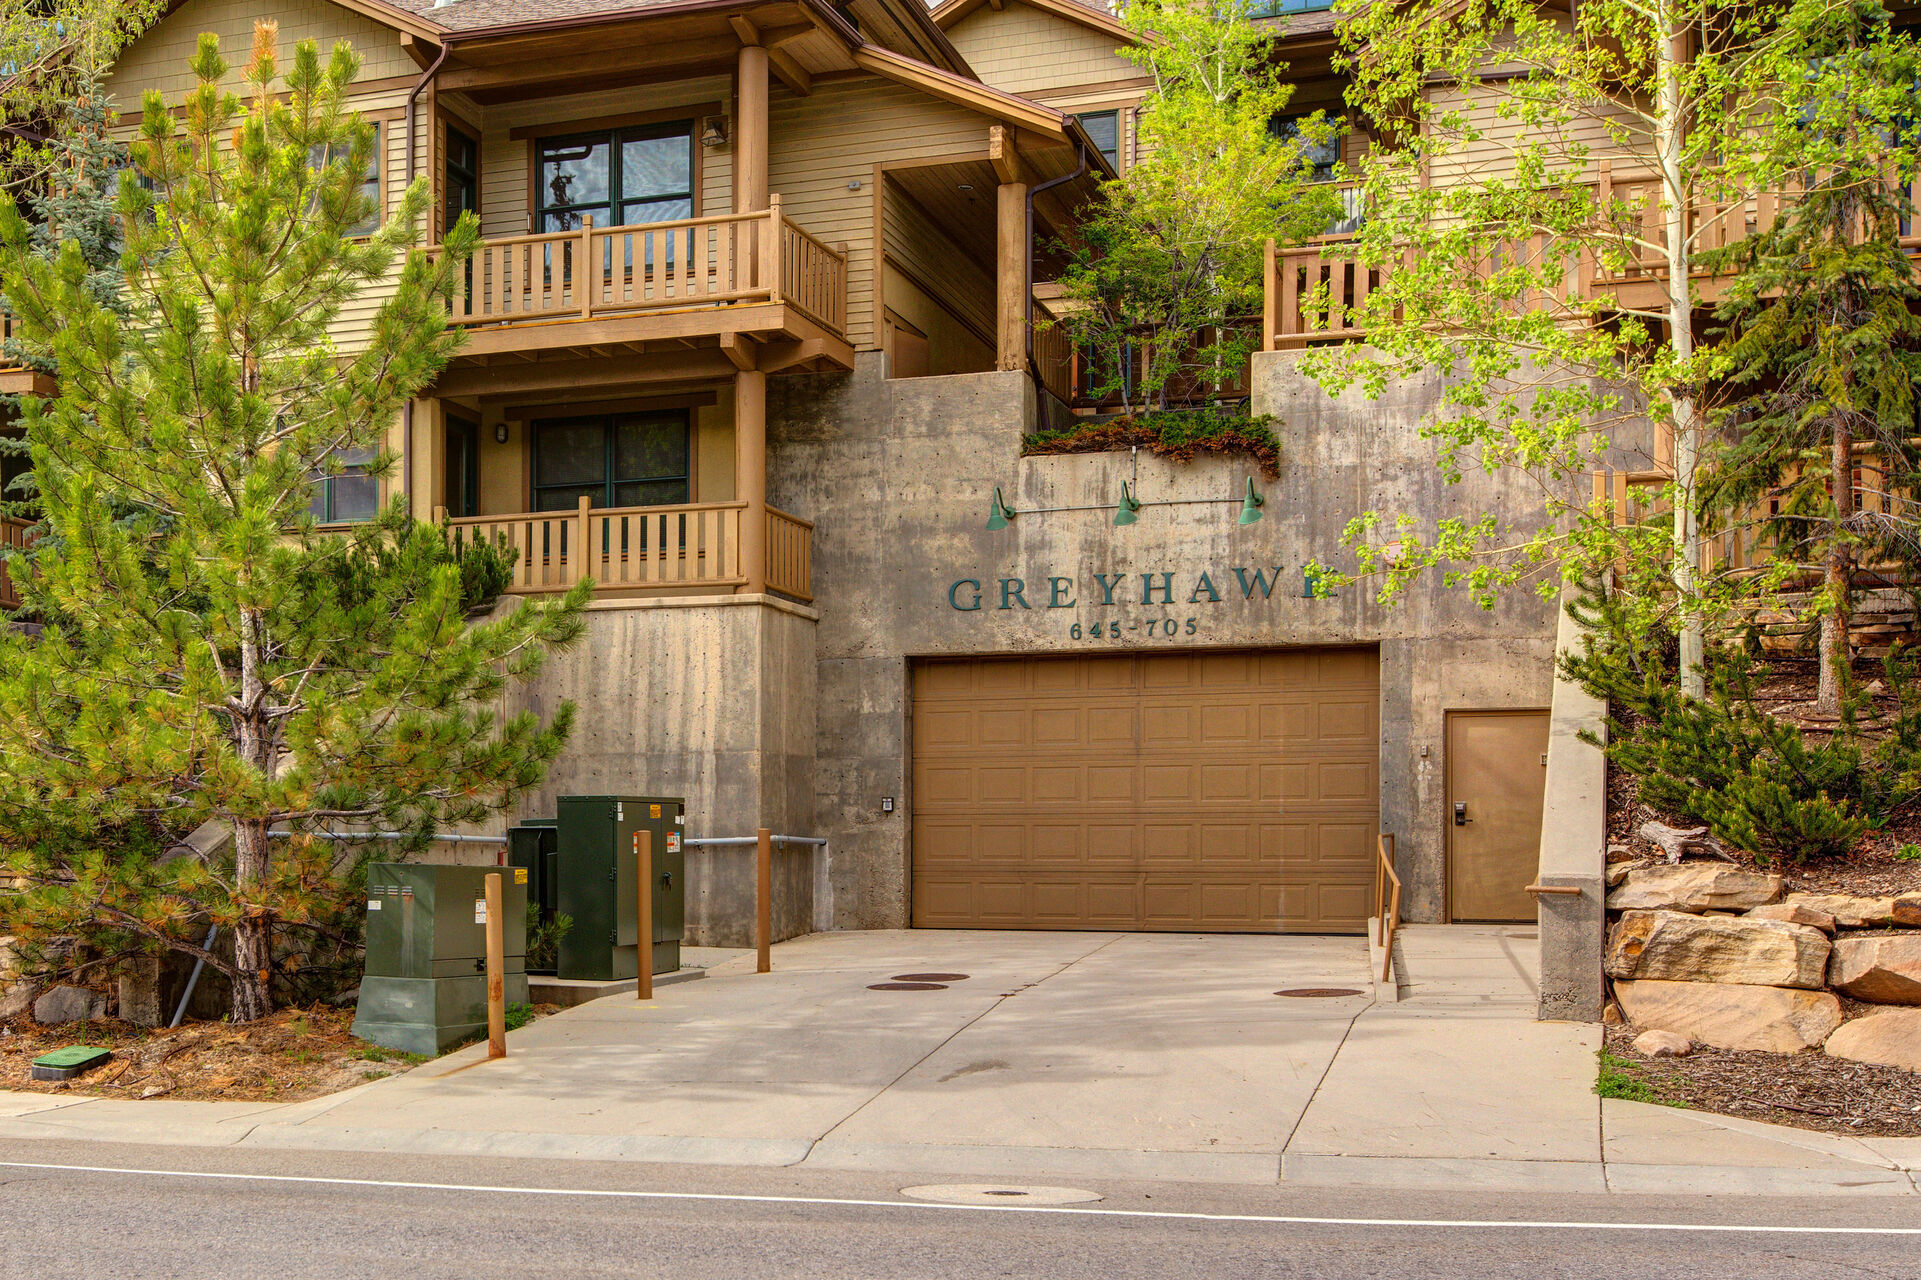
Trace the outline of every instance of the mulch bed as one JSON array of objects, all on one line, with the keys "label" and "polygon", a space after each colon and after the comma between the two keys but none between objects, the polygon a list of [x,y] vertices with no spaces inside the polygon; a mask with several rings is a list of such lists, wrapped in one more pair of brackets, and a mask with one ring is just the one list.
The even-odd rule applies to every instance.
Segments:
[{"label": "mulch bed", "polygon": [[[375,1046],[350,1035],[354,1011],[321,1005],[306,1009],[285,1009],[257,1022],[236,1026],[222,1022],[190,1022],[175,1030],[143,1028],[114,1019],[45,1027],[24,1015],[0,1027],[0,1089],[48,1093],[71,1092],[103,1097],[292,1102],[323,1096],[372,1080],[403,1072],[426,1059]],[[69,1083],[32,1081],[31,1059],[52,1050],[78,1044],[112,1048],[113,1060]],[[556,1006],[536,1005],[536,1017],[558,1011]]]},{"label": "mulch bed", "polygon": [[1739,1052],[1698,1046],[1683,1058],[1647,1059],[1635,1054],[1630,1046],[1636,1032],[1627,1027],[1609,1027],[1605,1041],[1620,1073],[1645,1082],[1660,1100],[1711,1113],[1850,1136],[1921,1137],[1921,1075],[1901,1069],[1849,1062],[1815,1050],[1790,1055],[1761,1052]]}]

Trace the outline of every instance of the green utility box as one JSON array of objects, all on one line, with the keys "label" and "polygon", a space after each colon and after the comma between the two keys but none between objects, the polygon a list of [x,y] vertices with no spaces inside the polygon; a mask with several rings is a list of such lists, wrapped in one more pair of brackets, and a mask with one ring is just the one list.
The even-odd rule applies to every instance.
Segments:
[{"label": "green utility box", "polygon": [[509,866],[529,871],[528,902],[539,907],[543,918],[550,918],[557,910],[557,863],[558,831],[556,819],[528,819],[508,830]]},{"label": "green utility box", "polygon": [[572,918],[572,926],[558,943],[558,976],[563,979],[606,981],[636,977],[638,970],[638,831],[652,831],[653,973],[670,973],[680,968],[679,950],[685,915],[684,801],[676,797],[563,796],[558,803],[557,911]]},{"label": "green utility box", "polygon": [[486,875],[502,875],[505,1001],[509,1004],[529,1001],[529,987],[525,970],[527,897],[530,875],[525,869],[451,865],[378,863],[368,866],[366,959],[352,1034],[384,1047],[433,1057],[487,1030],[486,923]]}]

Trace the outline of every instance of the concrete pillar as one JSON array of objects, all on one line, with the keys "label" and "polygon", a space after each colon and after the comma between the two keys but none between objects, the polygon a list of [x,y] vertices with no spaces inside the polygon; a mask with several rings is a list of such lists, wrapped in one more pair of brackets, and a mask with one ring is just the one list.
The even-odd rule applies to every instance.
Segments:
[{"label": "concrete pillar", "polygon": [[739,370],[734,377],[734,405],[736,500],[745,502],[739,546],[742,574],[747,580],[743,589],[750,594],[766,591],[766,375],[758,370]]},{"label": "concrete pillar", "polygon": [[769,199],[769,130],[768,117],[769,65],[767,49],[756,45],[743,45],[739,52],[737,68],[737,111],[733,182],[734,211],[739,214],[767,209]]},{"label": "concrete pillar", "polygon": [[1022,183],[1002,183],[997,189],[997,279],[996,298],[997,370],[1022,370],[1026,364],[1028,246],[1026,224],[1027,185]]},{"label": "concrete pillar", "polygon": [[123,962],[125,967],[118,980],[119,1015],[121,1019],[138,1026],[149,1027],[161,1026],[170,1018],[172,1010],[164,1007],[162,996],[163,963],[158,956],[142,956]]}]

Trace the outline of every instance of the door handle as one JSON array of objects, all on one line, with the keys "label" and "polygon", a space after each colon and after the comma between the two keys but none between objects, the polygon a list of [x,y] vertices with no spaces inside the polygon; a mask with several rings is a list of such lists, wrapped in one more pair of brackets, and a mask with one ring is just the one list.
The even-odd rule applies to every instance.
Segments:
[{"label": "door handle", "polygon": [[1467,807],[1466,802],[1458,801],[1453,803],[1454,825],[1463,826],[1472,821],[1467,815]]}]

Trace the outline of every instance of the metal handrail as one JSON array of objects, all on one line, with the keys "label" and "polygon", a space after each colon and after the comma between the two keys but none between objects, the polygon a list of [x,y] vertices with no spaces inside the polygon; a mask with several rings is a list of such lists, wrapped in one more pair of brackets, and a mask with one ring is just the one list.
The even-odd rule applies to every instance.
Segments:
[{"label": "metal handrail", "polygon": [[1384,982],[1391,980],[1393,940],[1399,926],[1403,884],[1394,868],[1395,835],[1383,832],[1377,835],[1377,860],[1374,884],[1374,917],[1381,922],[1378,931],[1383,951],[1383,960],[1379,980]]},{"label": "metal handrail", "polygon": [[756,915],[755,938],[758,973],[771,973],[771,848],[776,843],[826,847],[829,842],[824,838],[774,834],[770,829],[762,828],[753,836],[688,838],[683,841],[685,847],[756,847]]}]

